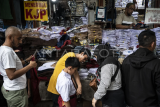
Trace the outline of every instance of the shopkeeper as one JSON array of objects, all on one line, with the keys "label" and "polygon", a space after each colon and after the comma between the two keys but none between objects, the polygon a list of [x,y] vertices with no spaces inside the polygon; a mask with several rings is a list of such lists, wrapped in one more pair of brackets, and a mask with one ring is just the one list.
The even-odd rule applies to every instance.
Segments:
[{"label": "shopkeeper", "polygon": [[120,14],[116,19],[116,28],[119,29],[128,29],[137,28],[135,29],[140,28],[139,24],[138,26],[135,26],[137,23],[133,16],[132,15],[132,14],[135,9],[135,7],[134,3],[129,3],[126,5],[125,12]]}]

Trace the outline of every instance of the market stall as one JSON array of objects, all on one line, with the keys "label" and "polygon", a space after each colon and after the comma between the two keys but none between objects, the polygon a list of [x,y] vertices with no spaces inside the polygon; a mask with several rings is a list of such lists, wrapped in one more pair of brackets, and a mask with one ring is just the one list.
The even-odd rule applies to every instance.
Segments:
[{"label": "market stall", "polygon": [[[114,2],[111,0],[76,0],[70,1],[60,0],[56,2],[51,2],[52,6],[48,7],[47,1],[44,2],[40,1],[41,5],[31,4],[31,1],[26,1],[24,5],[25,15],[25,19],[29,25],[28,27],[22,30],[22,34],[23,42],[22,49],[26,58],[33,54],[37,60],[38,66],[35,72],[38,83],[38,96],[40,96],[39,101],[33,103],[36,105],[42,101],[52,101],[52,94],[47,91],[48,83],[52,74],[53,74],[56,63],[65,53],[69,52],[73,52],[77,53],[83,47],[90,49],[92,55],[90,61],[85,63],[81,65],[81,69],[79,71],[79,75],[81,80],[82,86],[82,98],[90,103],[94,96],[94,91],[89,85],[90,81],[95,77],[98,66],[97,62],[93,58],[93,53],[96,47],[100,44],[107,44],[110,46],[115,58],[121,63],[123,62],[124,58],[136,51],[138,48],[138,35],[146,29],[150,29],[156,33],[157,41],[155,53],[158,57],[160,53],[160,27],[155,28],[150,24],[159,23],[159,15],[152,14],[153,16],[149,23],[145,23],[145,19],[147,22],[149,18],[145,17],[145,8],[143,0],[137,0],[136,4],[134,0],[117,0]],[[125,12],[125,8],[127,3],[132,3],[133,1],[136,5],[136,11],[133,12],[132,15],[138,23],[141,22],[143,23],[139,29],[116,29],[116,24],[115,20],[118,15]],[[52,12],[48,12],[48,8],[53,8],[53,15],[49,14]],[[153,1],[149,0],[148,7],[153,7],[151,2]],[[40,26],[35,25],[36,21],[40,21]],[[3,36],[5,29],[0,28],[0,32],[3,32]],[[34,20],[34,28],[29,24],[33,23]],[[50,19],[52,15],[52,19],[47,23],[49,17]],[[40,13],[34,14],[40,10]],[[153,22],[156,20],[155,17],[157,18],[157,22]],[[147,9],[147,12],[152,11]],[[42,25],[46,22],[47,24]],[[32,3],[37,3],[36,1]],[[156,10],[159,12],[159,9]]]}]

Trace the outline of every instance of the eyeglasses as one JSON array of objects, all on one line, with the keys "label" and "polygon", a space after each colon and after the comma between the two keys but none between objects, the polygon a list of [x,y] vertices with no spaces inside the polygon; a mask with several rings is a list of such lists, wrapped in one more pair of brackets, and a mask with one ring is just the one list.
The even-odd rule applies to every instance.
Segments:
[{"label": "eyeglasses", "polygon": [[133,11],[135,10],[132,8],[128,8]]}]

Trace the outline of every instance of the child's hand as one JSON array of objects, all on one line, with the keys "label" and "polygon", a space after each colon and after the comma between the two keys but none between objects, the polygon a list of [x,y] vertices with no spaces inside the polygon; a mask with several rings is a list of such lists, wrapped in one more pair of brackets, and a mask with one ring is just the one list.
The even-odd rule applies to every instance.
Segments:
[{"label": "child's hand", "polygon": [[31,94],[30,95],[30,91],[28,91],[28,98],[30,98]]},{"label": "child's hand", "polygon": [[78,86],[76,94],[78,95],[82,94],[82,89],[83,88],[79,87]]}]

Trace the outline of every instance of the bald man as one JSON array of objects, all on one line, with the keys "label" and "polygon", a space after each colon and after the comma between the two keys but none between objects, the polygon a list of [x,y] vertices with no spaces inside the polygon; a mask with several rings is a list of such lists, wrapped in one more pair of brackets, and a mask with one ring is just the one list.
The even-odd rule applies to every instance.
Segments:
[{"label": "bald man", "polygon": [[135,26],[137,23],[133,16],[132,15],[132,14],[135,9],[135,4],[133,3],[129,3],[126,5],[125,12],[120,14],[116,19],[116,28],[119,29],[131,29],[135,28],[136,29],[140,28],[140,25],[136,26]]},{"label": "bald man", "polygon": [[[19,29],[15,27],[9,27],[5,32],[5,38],[6,38],[4,43],[0,48],[0,72],[3,77],[4,82],[2,88],[1,86],[1,90],[5,99],[7,100],[8,107],[28,107],[28,97],[26,89],[26,77],[25,73],[32,68],[35,68],[37,65],[35,61],[30,61],[30,64],[27,66],[23,68],[22,64],[26,63],[21,61],[17,56],[13,49],[13,47],[18,47],[22,42],[22,37],[20,29]],[[32,58],[30,57],[27,59],[26,60],[28,61]]]}]

